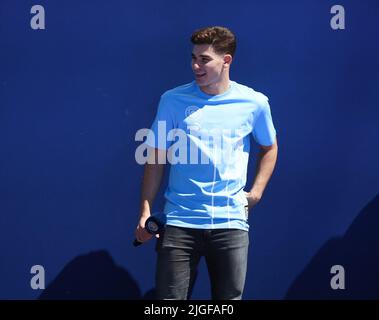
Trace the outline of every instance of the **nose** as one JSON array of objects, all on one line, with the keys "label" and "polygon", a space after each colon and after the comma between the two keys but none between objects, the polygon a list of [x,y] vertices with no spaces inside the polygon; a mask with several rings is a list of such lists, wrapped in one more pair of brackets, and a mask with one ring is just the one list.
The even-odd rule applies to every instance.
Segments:
[{"label": "nose", "polygon": [[199,65],[197,64],[199,63],[192,63],[193,70],[196,71],[200,69]]}]

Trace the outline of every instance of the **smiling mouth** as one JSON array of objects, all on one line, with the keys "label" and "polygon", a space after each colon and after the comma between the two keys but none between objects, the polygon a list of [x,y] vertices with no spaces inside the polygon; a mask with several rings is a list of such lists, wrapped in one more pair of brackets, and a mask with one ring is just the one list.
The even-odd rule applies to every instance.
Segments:
[{"label": "smiling mouth", "polygon": [[201,78],[205,76],[207,74],[205,73],[201,74],[195,74],[196,79],[197,78]]}]

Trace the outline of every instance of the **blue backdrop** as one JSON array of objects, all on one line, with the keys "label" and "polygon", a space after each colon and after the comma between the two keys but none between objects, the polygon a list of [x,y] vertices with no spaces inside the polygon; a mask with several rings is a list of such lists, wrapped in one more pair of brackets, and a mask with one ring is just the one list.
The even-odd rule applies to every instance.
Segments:
[{"label": "blue backdrop", "polygon": [[[379,216],[378,86],[379,78],[379,6],[377,1],[281,0],[259,1],[99,1],[26,1],[0,0],[0,299],[72,298],[149,298],[154,284],[155,254],[153,241],[136,249],[131,245],[137,220],[142,169],[135,161],[135,134],[138,129],[150,126],[161,94],[166,90],[193,80],[190,64],[191,47],[189,37],[193,30],[203,26],[222,25],[231,28],[237,34],[238,46],[230,77],[268,95],[278,136],[279,156],[276,169],[262,200],[251,214],[250,250],[245,299],[352,298],[379,298]],[[202,262],[192,296],[197,299],[210,298],[207,271]],[[32,30],[30,8],[36,4],[45,6],[46,30]],[[46,290],[33,290],[30,285],[32,265],[42,265],[46,273]],[[345,30],[332,30],[330,9],[335,3],[345,7]],[[342,265],[345,270],[345,290],[331,290],[332,265]],[[257,145],[251,154],[249,184],[254,174]],[[162,191],[155,206],[158,210],[163,203]]]}]

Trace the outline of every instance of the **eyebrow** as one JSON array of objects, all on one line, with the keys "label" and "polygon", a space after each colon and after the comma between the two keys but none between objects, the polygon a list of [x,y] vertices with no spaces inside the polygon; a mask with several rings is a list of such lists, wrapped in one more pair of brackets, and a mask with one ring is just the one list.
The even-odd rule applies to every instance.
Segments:
[{"label": "eyebrow", "polygon": [[[204,58],[208,58],[212,59],[212,57],[208,55],[200,55],[198,56]],[[196,56],[193,52],[192,55],[191,53],[192,57],[196,57]]]}]

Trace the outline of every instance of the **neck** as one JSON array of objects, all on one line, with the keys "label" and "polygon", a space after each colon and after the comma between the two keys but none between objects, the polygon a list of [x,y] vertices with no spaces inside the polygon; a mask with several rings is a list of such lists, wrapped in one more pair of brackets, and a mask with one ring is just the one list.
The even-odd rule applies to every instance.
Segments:
[{"label": "neck", "polygon": [[224,79],[219,82],[205,86],[201,86],[200,89],[205,93],[209,95],[217,95],[221,94],[225,92],[229,89],[230,85],[230,81],[229,77],[225,77],[225,79]]}]

